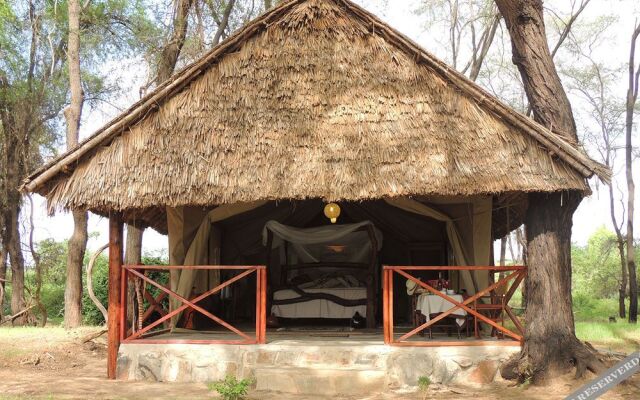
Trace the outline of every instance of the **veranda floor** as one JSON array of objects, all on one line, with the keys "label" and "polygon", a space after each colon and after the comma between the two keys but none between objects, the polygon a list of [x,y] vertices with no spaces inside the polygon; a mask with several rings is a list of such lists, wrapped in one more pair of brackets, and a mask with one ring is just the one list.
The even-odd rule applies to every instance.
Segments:
[{"label": "veranda floor", "polygon": [[[343,342],[351,344],[372,345],[379,345],[384,344],[382,328],[370,329],[358,329],[352,330],[347,327],[343,328],[332,326],[305,326],[300,327],[268,328],[266,336],[267,344],[279,344],[285,342],[326,342],[332,344],[339,344]],[[172,332],[167,332],[152,336],[148,340],[174,340],[178,341],[193,340],[235,340],[240,338],[233,332],[221,330],[195,330],[177,329]],[[427,335],[423,336],[415,335],[407,340],[411,342],[462,342],[469,346],[476,342],[496,342],[496,345],[507,340],[485,335],[479,339],[472,336],[467,337],[466,332],[462,332],[460,339],[454,330],[450,336],[445,332],[434,330],[432,340]],[[394,337],[397,339],[404,334],[410,331],[411,327],[401,327],[394,327]],[[249,327],[245,329],[239,328],[247,333],[251,332]],[[140,338],[140,343],[146,340]]]}]

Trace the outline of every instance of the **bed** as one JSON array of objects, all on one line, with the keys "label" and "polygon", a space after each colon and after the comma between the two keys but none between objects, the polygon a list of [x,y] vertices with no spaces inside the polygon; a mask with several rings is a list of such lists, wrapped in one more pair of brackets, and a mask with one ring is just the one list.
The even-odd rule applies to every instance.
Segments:
[{"label": "bed", "polygon": [[295,319],[312,318],[349,319],[357,313],[364,317],[368,328],[374,328],[378,294],[379,270],[377,255],[382,243],[382,235],[369,220],[357,224],[331,225],[313,228],[296,228],[283,225],[275,221],[268,221],[263,232],[263,243],[270,249],[267,264],[271,279],[270,291],[271,312],[275,317]]}]

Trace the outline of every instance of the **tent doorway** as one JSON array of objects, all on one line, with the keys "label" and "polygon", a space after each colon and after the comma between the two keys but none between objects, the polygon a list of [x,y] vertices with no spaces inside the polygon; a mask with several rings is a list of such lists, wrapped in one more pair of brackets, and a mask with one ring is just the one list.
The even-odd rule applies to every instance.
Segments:
[{"label": "tent doorway", "polygon": [[[407,211],[382,200],[362,202],[341,202],[342,213],[335,226],[322,214],[325,203],[320,200],[300,201],[267,202],[251,209],[211,223],[205,238],[198,238],[208,211],[199,209],[184,210],[183,229],[189,223],[193,226],[187,234],[186,257],[182,260],[184,264],[243,265],[267,265],[268,287],[267,312],[276,330],[287,331],[327,330],[340,331],[353,329],[355,311],[363,318],[369,318],[369,329],[381,325],[381,265],[448,265],[451,249],[447,236],[446,223],[433,218]],[[313,278],[305,282],[299,273],[293,283],[284,278],[282,266],[290,263],[291,251],[286,246],[267,249],[265,226],[271,221],[303,232],[325,227],[341,228],[368,222],[377,233],[379,243],[374,258],[366,261],[373,263],[372,278],[375,285],[367,296],[365,279],[358,279],[350,268],[336,268],[327,275],[309,265],[305,274]],[[366,307],[337,305],[327,300],[320,306],[316,300],[315,307],[331,307],[333,312],[312,311],[313,305],[305,311],[304,301],[293,308],[300,309],[292,314],[282,313],[283,305],[274,304],[274,297],[282,283],[302,285],[304,291],[323,292],[313,287],[313,281],[330,279],[331,275],[344,283],[329,295],[339,292],[356,292],[355,299],[371,299],[374,312],[367,313]],[[200,305],[228,321],[239,324],[250,324],[255,318],[255,277],[238,282]],[[232,278],[238,271],[219,271],[217,277],[209,271],[199,271],[186,278],[182,275],[173,281],[177,289],[187,287],[191,289],[180,294],[193,298],[220,282]],[[186,320],[184,314],[177,325],[198,330],[209,330],[218,328],[214,322],[198,313],[192,313]],[[394,306],[398,323],[409,323],[411,319],[410,296],[398,296]],[[419,277],[424,280],[435,279],[439,275],[432,271],[423,271]],[[362,252],[368,244],[366,240],[355,244],[354,253]],[[397,294],[406,291],[404,282],[398,281],[394,283]],[[194,247],[199,249],[200,256],[194,257]],[[189,286],[183,283],[188,279]]]}]

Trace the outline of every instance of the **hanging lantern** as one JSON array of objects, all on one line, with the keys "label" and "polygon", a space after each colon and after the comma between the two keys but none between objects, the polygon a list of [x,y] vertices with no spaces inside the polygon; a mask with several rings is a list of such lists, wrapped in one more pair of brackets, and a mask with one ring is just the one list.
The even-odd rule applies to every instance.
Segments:
[{"label": "hanging lantern", "polygon": [[337,218],[340,216],[341,210],[338,204],[334,203],[330,203],[325,206],[324,211],[324,215],[331,220],[331,223],[335,223],[337,222]]}]

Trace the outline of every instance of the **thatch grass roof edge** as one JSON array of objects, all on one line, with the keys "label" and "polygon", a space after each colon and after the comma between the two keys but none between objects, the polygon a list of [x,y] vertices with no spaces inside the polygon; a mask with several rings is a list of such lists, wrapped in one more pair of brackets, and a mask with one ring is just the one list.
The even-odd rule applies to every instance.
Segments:
[{"label": "thatch grass roof edge", "polygon": [[[25,181],[21,189],[25,191],[48,192],[47,183],[61,174],[66,174],[87,155],[97,148],[107,145],[116,137],[157,109],[164,101],[179,92],[222,56],[236,49],[247,39],[260,32],[267,26],[277,20],[292,7],[307,0],[292,0],[283,3],[260,16],[207,53],[200,59],[180,70],[169,80],[160,85],[153,91],[71,150],[53,159],[31,174]],[[596,175],[605,182],[610,181],[611,173],[609,169],[593,160],[573,145],[539,124],[514,110],[492,96],[479,86],[427,52],[414,42],[385,23],[369,12],[347,0],[330,0],[344,7],[354,15],[372,26],[376,33],[380,33],[388,40],[416,57],[418,62],[422,62],[480,105],[507,123],[527,133],[549,151],[586,178]]]}]

